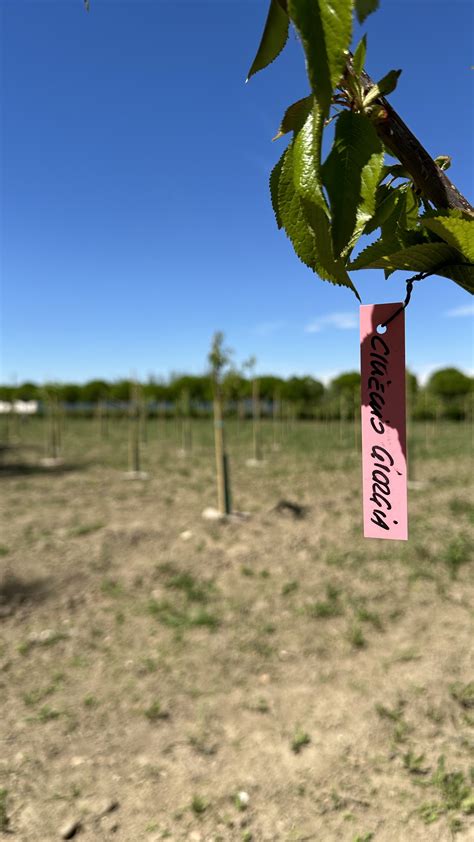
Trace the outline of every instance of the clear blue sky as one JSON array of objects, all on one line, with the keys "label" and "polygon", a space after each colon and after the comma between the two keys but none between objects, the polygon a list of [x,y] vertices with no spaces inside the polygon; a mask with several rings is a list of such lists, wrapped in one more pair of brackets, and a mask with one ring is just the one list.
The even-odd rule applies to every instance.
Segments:
[{"label": "clear blue sky", "polygon": [[[51,379],[81,381],[95,377],[166,375],[171,371],[202,372],[213,331],[223,329],[238,362],[255,353],[260,373],[306,373],[326,379],[343,370],[358,369],[358,304],[350,291],[322,282],[298,261],[283,233],[276,230],[268,193],[268,176],[286,141],[270,143],[286,106],[308,92],[302,55],[294,37],[278,61],[245,86],[244,81],[259,40],[268,0],[92,0],[89,15],[78,0],[0,0],[2,68],[1,84],[2,174],[1,264],[3,295],[2,382]],[[381,9],[366,21],[369,73],[377,79],[391,68],[404,68],[392,102],[432,154],[452,155],[451,180],[472,199],[473,3],[469,0],[381,0]],[[451,364],[472,371],[472,297],[446,279],[430,278],[416,286],[407,316],[407,357],[410,367],[423,376],[431,369]],[[364,303],[401,300],[404,296],[403,272],[386,281],[382,272],[353,273]]]}]

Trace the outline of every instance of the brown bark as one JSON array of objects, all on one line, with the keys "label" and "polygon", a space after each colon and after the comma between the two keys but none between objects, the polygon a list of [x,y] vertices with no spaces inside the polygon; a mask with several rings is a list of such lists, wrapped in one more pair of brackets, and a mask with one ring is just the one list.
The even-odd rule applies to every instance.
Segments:
[{"label": "brown bark", "polygon": [[[375,102],[381,106],[383,116],[375,121],[374,125],[379,136],[387,148],[401,163],[410,174],[415,184],[423,196],[437,208],[455,208],[474,215],[474,208],[438,166],[426,150],[385,98],[381,96]],[[364,71],[360,77],[366,93],[375,84]]]}]

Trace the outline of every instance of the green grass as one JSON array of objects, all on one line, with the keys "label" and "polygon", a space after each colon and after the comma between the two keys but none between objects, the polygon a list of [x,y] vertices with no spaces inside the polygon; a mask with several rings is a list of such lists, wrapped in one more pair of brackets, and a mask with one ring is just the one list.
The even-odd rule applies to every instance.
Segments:
[{"label": "green grass", "polygon": [[55,684],[42,688],[37,688],[31,691],[23,693],[23,700],[26,706],[34,706],[46,698],[53,693],[57,689]]},{"label": "green grass", "polygon": [[177,590],[183,592],[189,602],[207,603],[209,595],[213,588],[212,583],[199,581],[191,574],[186,572],[182,572],[170,577],[166,583],[166,588]]},{"label": "green grass", "polygon": [[467,806],[472,795],[472,789],[465,779],[464,774],[460,771],[449,772],[446,770],[445,757],[441,756],[438,760],[437,768],[432,778],[432,783],[439,791],[446,810],[457,810],[462,809],[465,801]]},{"label": "green grass", "polygon": [[405,706],[403,701],[399,701],[396,707],[390,708],[380,704],[375,704],[375,710],[382,719],[386,719],[393,724],[392,739],[395,746],[406,742],[409,733],[411,729],[404,717],[404,708]]},{"label": "green grass", "polygon": [[169,713],[163,710],[161,703],[157,699],[151,703],[149,707],[144,710],[144,715],[151,723],[155,723],[169,718]]},{"label": "green grass", "polygon": [[141,671],[148,674],[151,674],[157,671],[158,667],[158,662],[156,659],[149,657],[144,657],[142,661]]},{"label": "green grass", "polygon": [[356,621],[370,623],[375,629],[380,631],[383,629],[383,625],[380,616],[377,612],[370,611],[364,607],[360,607],[356,609],[355,616]]},{"label": "green grass", "polygon": [[442,555],[442,559],[447,567],[451,579],[456,579],[460,568],[464,565],[473,560],[474,556],[474,543],[471,537],[467,535],[462,534],[455,537],[448,545]]},{"label": "green grass", "polygon": [[299,583],[295,580],[290,580],[284,584],[281,590],[281,596],[287,596],[297,591],[299,587]]},{"label": "green grass", "polygon": [[460,682],[456,682],[450,686],[450,694],[463,708],[474,708],[474,680],[464,685]]},{"label": "green grass", "polygon": [[367,643],[361,628],[357,623],[353,623],[350,627],[347,636],[352,648],[356,649],[361,649],[365,647]]},{"label": "green grass", "polygon": [[109,596],[113,598],[117,598],[123,595],[124,589],[121,583],[115,580],[111,579],[105,579],[101,584],[101,591],[104,595]]},{"label": "green grass", "polygon": [[430,824],[439,820],[444,814],[447,818],[448,824],[452,832],[456,832],[462,829],[462,817],[474,814],[474,799],[472,787],[467,781],[463,772],[459,771],[447,771],[444,756],[439,756],[436,770],[428,783],[438,791],[438,800],[424,802],[418,809],[418,813],[425,824]]},{"label": "green grass", "polygon": [[399,701],[396,707],[390,708],[382,704],[378,703],[375,705],[375,709],[379,716],[384,719],[388,719],[390,721],[395,723],[399,723],[403,719],[404,713],[404,702]]},{"label": "green grass", "polygon": [[202,608],[179,607],[168,600],[157,600],[151,599],[148,604],[148,613],[165,626],[178,630],[185,630],[199,627],[203,627],[213,630],[217,629],[220,624],[219,618],[214,614]]},{"label": "green grass", "polygon": [[45,723],[57,719],[61,716],[61,712],[57,710],[52,708],[48,705],[44,705],[38,712],[36,718],[38,722]]},{"label": "green grass", "polygon": [[297,728],[292,738],[291,743],[291,748],[294,753],[299,754],[303,748],[309,745],[311,741],[310,735],[305,731],[299,728]]},{"label": "green grass", "polygon": [[71,528],[69,532],[70,537],[81,537],[87,535],[104,528],[105,524],[100,521],[88,524],[79,524]]},{"label": "green grass", "polygon": [[69,635],[61,632],[53,632],[47,637],[24,641],[18,645],[18,652],[22,655],[27,655],[35,646],[48,647],[54,646],[58,643],[68,639]]},{"label": "green grass", "polygon": [[450,511],[457,516],[467,516],[467,517],[471,523],[474,523],[474,505],[470,501],[463,498],[458,497],[454,497],[450,500],[449,505]]},{"label": "green grass", "polygon": [[208,809],[209,805],[209,801],[203,797],[198,795],[194,795],[191,802],[191,809],[194,814],[198,816],[202,815]]},{"label": "green grass", "polygon": [[8,792],[5,788],[0,788],[0,832],[7,833],[9,829],[9,818],[7,810],[7,800]]},{"label": "green grass", "polygon": [[425,757],[423,753],[418,755],[410,749],[409,751],[404,754],[402,758],[405,769],[412,774],[417,775],[424,775],[428,773],[429,769],[424,765]]},{"label": "green grass", "polygon": [[309,605],[307,610],[310,616],[317,619],[325,619],[340,616],[343,612],[343,611],[340,601],[340,593],[339,589],[329,583],[326,587],[326,600],[315,602]]}]

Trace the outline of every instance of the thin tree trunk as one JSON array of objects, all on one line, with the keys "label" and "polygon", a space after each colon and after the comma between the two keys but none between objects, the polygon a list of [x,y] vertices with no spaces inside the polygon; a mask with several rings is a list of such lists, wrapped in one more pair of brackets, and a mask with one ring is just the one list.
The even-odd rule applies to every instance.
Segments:
[{"label": "thin tree trunk", "polygon": [[273,449],[277,451],[281,437],[281,431],[279,422],[281,417],[281,408],[280,397],[279,393],[275,391],[273,396],[272,409],[273,443]]},{"label": "thin tree trunk", "polygon": [[138,399],[138,391],[137,384],[132,381],[130,389],[129,424],[129,471],[137,474],[140,470],[140,425]]},{"label": "thin tree trunk", "polygon": [[253,457],[255,461],[260,461],[261,457],[260,438],[260,408],[259,385],[258,378],[254,378],[252,385],[252,401],[253,423]]},{"label": "thin tree trunk", "polygon": [[[376,101],[382,108],[382,116],[373,123],[380,138],[388,149],[395,155],[409,173],[417,187],[425,198],[429,200],[436,208],[452,208],[459,209],[474,215],[474,208],[470,203],[460,192],[436,163],[420,142],[385,98],[381,96]],[[364,71],[361,75],[361,81],[366,92],[374,86],[374,82]],[[352,56],[348,60],[348,72],[350,72]]]},{"label": "thin tree trunk", "polygon": [[225,515],[231,513],[231,501],[228,462],[225,447],[222,404],[222,400],[219,388],[216,385],[213,405],[214,415],[214,429],[215,445],[216,467],[218,502],[218,508],[221,514]]}]

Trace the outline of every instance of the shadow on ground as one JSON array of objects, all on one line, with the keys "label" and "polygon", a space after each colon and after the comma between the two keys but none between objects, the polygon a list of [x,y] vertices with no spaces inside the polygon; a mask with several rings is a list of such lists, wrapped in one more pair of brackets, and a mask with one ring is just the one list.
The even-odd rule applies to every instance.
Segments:
[{"label": "shadow on ground", "polygon": [[48,596],[50,589],[48,578],[36,578],[28,580],[19,579],[15,574],[6,573],[0,582],[0,606],[8,606],[13,609],[16,607],[25,603],[38,603],[44,601]]}]

